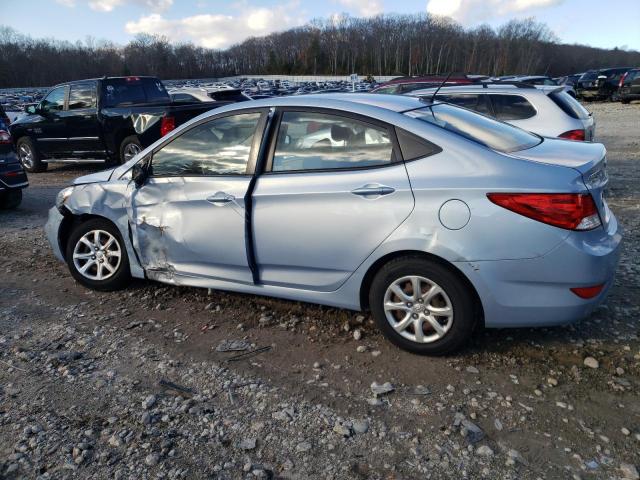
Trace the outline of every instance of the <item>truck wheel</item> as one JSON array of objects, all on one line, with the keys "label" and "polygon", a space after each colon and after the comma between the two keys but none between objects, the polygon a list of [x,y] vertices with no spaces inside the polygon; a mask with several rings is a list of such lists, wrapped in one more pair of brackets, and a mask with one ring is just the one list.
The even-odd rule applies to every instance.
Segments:
[{"label": "truck wheel", "polygon": [[122,142],[120,148],[120,158],[122,165],[130,160],[142,150],[141,144],[137,136],[133,135],[125,138]]},{"label": "truck wheel", "polygon": [[31,173],[36,173],[46,171],[48,165],[41,161],[40,155],[31,138],[27,137],[22,137],[17,142],[17,152],[20,162],[27,171]]},{"label": "truck wheel", "polygon": [[95,218],[79,225],[72,231],[66,246],[66,260],[71,274],[79,283],[94,290],[107,291],[113,291],[123,288],[130,282],[131,278],[129,263],[125,245],[118,229],[110,222],[101,218]]},{"label": "truck wheel", "polygon": [[621,103],[624,104],[629,104],[630,102],[631,101],[627,98],[621,97]]},{"label": "truck wheel", "polygon": [[15,190],[10,190],[6,192],[0,193],[0,209],[13,209],[17,208],[20,204],[22,200],[22,189],[17,189]]}]

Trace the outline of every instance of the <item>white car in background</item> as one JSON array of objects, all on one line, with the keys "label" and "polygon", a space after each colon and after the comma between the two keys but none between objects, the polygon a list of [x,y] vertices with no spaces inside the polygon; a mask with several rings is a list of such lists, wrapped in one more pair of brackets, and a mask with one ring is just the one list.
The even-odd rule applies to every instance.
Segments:
[{"label": "white car in background", "polygon": [[[593,141],[595,132],[595,121],[591,113],[565,91],[562,86],[533,86],[485,83],[448,86],[438,90],[436,99],[467,108],[545,137],[555,137],[583,141]],[[436,87],[411,92],[407,95],[425,98],[431,98],[436,90]]]},{"label": "white car in background", "polygon": [[212,88],[190,87],[184,87],[167,90],[173,102],[204,102],[227,101],[242,101],[251,100],[251,98],[244,94],[241,90],[228,87],[226,88]]}]

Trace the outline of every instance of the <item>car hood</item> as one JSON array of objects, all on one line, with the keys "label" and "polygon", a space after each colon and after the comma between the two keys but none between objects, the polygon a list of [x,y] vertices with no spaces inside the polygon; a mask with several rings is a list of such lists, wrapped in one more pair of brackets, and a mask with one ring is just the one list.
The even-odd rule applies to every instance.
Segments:
[{"label": "car hood", "polygon": [[105,182],[109,181],[115,168],[110,169],[95,173],[79,177],[75,179],[72,184],[75,185],[81,185],[85,184]]},{"label": "car hood", "polygon": [[511,153],[512,156],[546,164],[562,166],[573,168],[584,174],[590,171],[606,158],[606,150],[603,144],[596,143],[566,140],[551,138],[544,138],[540,144],[528,149]]}]

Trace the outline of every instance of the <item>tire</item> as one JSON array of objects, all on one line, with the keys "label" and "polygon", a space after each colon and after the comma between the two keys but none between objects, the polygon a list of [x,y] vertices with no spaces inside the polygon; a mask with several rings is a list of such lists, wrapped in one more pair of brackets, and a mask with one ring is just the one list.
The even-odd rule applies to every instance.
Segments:
[{"label": "tire", "polygon": [[[439,263],[417,256],[406,256],[392,260],[381,268],[374,278],[369,293],[369,304],[375,321],[378,327],[389,340],[400,348],[416,354],[437,356],[451,353],[462,347],[471,337],[475,323],[474,297],[468,286],[453,272]],[[413,295],[412,279],[419,279],[422,302],[414,302]],[[394,284],[398,286],[402,285],[406,296],[403,302],[399,302],[400,296],[390,291]],[[395,303],[400,309],[386,311],[385,302]],[[416,320],[421,325],[422,341],[416,337]],[[432,326],[435,321],[440,327],[440,333]],[[439,309],[444,315],[434,315],[434,309]],[[402,323],[409,325],[402,330]],[[431,298],[427,297],[428,292],[432,292]],[[396,327],[392,326],[392,319]]]},{"label": "tire", "polygon": [[120,146],[120,160],[121,164],[123,164],[130,160],[134,155],[142,151],[142,147],[140,142],[137,136],[133,135],[125,138],[122,142]]},{"label": "tire", "polygon": [[22,200],[22,189],[15,189],[13,190],[9,190],[0,194],[0,209],[13,209],[17,208],[20,204]]},{"label": "tire", "polygon": [[620,100],[622,104],[629,104],[630,102],[630,100],[626,98],[622,97],[621,96],[621,100]]},{"label": "tire", "polygon": [[[129,263],[125,245],[117,228],[110,222],[104,219],[93,219],[80,224],[74,229],[69,237],[66,247],[66,259],[68,267],[73,277],[81,284],[92,289],[102,291],[112,291],[122,289],[130,283],[131,277]],[[95,232],[99,232],[98,237],[98,242],[103,248],[108,247],[103,251],[97,251],[91,248],[87,243],[83,242],[83,238],[95,246],[96,242]],[[80,271],[83,267],[87,267],[85,272]],[[105,252],[111,252],[111,255],[106,255]],[[119,251],[120,257],[114,254]],[[98,262],[101,258],[103,263]]]},{"label": "tire", "polygon": [[27,172],[35,173],[43,172],[47,170],[47,163],[43,163],[40,155],[33,141],[30,137],[22,137],[17,141],[16,148],[19,160]]}]

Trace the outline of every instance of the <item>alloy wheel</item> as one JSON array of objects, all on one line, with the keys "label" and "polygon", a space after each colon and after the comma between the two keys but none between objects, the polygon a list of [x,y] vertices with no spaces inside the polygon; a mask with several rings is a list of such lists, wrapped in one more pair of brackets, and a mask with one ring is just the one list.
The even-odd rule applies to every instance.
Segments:
[{"label": "alloy wheel", "polygon": [[141,151],[141,147],[138,145],[134,143],[128,143],[124,148],[123,150],[123,154],[125,162],[127,162],[130,160]]},{"label": "alloy wheel", "polygon": [[113,276],[117,271],[120,265],[122,254],[121,247],[117,239],[111,234],[104,230],[91,230],[83,235],[75,245],[73,253],[73,262],[76,269],[81,275],[90,280],[106,280]]},{"label": "alloy wheel", "polygon": [[18,153],[19,159],[23,166],[28,169],[32,169],[34,165],[34,159],[33,152],[29,145],[22,143],[18,149]]},{"label": "alloy wheel", "polygon": [[454,314],[452,302],[442,287],[433,281],[421,276],[405,276],[394,281],[387,289],[384,296],[384,312],[387,320],[393,329],[404,338],[417,343],[430,343],[442,339],[452,327],[454,318]]}]

